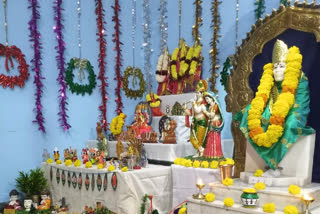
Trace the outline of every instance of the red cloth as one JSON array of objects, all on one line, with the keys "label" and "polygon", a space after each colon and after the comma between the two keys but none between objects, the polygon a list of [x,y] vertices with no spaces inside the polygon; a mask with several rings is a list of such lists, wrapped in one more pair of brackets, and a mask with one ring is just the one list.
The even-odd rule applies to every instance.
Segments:
[{"label": "red cloth", "polygon": [[[221,144],[221,139],[220,132],[217,132],[213,130],[210,130],[207,136],[207,141],[206,146],[204,149],[203,155],[204,157],[220,159],[223,158],[223,154]],[[220,120],[213,125],[219,125],[221,124]]]}]

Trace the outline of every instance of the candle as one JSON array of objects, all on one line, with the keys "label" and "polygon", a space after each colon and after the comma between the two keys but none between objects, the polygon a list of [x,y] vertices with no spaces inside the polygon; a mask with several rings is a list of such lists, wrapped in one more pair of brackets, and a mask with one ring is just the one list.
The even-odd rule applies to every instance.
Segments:
[{"label": "candle", "polygon": [[309,200],[307,201],[311,200],[315,199],[308,194],[304,194],[303,197],[304,200]]},{"label": "candle", "polygon": [[203,182],[201,178],[199,178],[197,182],[198,185],[203,185]]}]

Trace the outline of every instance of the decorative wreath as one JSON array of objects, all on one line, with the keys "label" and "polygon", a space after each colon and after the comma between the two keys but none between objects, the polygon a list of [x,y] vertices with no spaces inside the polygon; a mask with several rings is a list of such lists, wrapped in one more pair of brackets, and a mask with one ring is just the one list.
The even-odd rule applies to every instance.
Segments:
[{"label": "decorative wreath", "polygon": [[[125,71],[123,78],[123,89],[125,92],[125,94],[127,97],[136,99],[138,97],[142,98],[144,91],[145,93],[145,83],[142,72],[141,71],[139,68],[133,68],[129,66],[128,66]],[[132,83],[134,87],[137,82],[136,78],[138,77],[140,82],[139,81],[139,86],[140,86],[139,90],[135,90],[131,89],[128,87],[129,83],[129,79],[128,81],[129,76],[133,76],[133,81]]]},{"label": "decorative wreath", "polygon": [[9,85],[12,90],[14,87],[14,85],[18,85],[21,89],[24,85],[24,81],[28,79],[29,75],[28,70],[29,65],[26,62],[24,56],[21,51],[20,49],[15,46],[10,46],[10,47],[0,44],[0,56],[5,56],[5,68],[9,73],[9,69],[8,62],[9,61],[12,68],[14,67],[13,64],[12,57],[16,59],[18,61],[19,65],[18,67],[20,75],[18,76],[7,76],[3,74],[0,75],[0,85],[2,84],[3,88],[5,88]]},{"label": "decorative wreath", "polygon": [[[66,82],[69,87],[70,91],[73,93],[85,95],[85,93],[91,94],[96,85],[96,76],[94,73],[93,68],[90,63],[87,59],[80,59],[75,57],[73,58],[72,58],[68,64],[68,66],[66,72]],[[88,71],[89,75],[88,80],[89,78],[89,84],[83,85],[78,84],[73,82],[74,76],[73,71],[75,68],[79,68],[79,76],[80,80],[81,78],[82,73],[84,77],[84,71],[82,70],[86,69]]]}]

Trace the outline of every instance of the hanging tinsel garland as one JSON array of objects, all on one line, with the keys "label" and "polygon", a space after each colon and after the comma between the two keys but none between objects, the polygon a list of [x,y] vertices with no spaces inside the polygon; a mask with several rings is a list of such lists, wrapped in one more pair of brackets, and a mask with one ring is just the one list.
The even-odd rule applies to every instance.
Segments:
[{"label": "hanging tinsel garland", "polygon": [[160,14],[159,23],[161,36],[160,47],[160,53],[163,53],[167,45],[168,31],[167,33],[168,28],[167,15],[167,0],[161,0],[160,2],[160,6],[159,11],[160,9]]},{"label": "hanging tinsel garland", "polygon": [[31,19],[28,24],[29,24],[30,36],[29,34],[30,40],[32,43],[33,41],[32,48],[33,46],[34,55],[33,59],[31,61],[32,65],[32,69],[35,73],[34,79],[34,83],[36,86],[36,91],[35,95],[36,99],[34,111],[36,112],[36,118],[33,122],[38,124],[38,130],[42,131],[45,134],[44,117],[42,113],[42,109],[43,107],[41,103],[41,99],[43,91],[42,92],[43,83],[40,81],[45,78],[43,77],[42,77],[40,68],[42,63],[41,62],[41,55],[40,51],[42,48],[41,43],[39,40],[41,36],[39,30],[38,32],[37,20],[40,19],[40,14],[38,10],[39,6],[38,4],[38,0],[29,0],[30,5],[28,8],[32,10],[32,15]]},{"label": "hanging tinsel garland", "polygon": [[211,91],[214,91],[212,92],[216,93],[218,92],[216,88],[215,87],[217,74],[216,73],[216,69],[219,68],[218,63],[218,57],[219,51],[217,46],[219,42],[219,38],[222,37],[219,35],[220,25],[221,24],[220,17],[218,9],[218,7],[221,3],[221,2],[217,0],[213,0],[212,3],[211,9],[212,17],[212,21],[211,26],[213,29],[213,37],[211,43],[210,41],[211,48],[210,52],[212,63],[212,69],[210,81],[211,83]]},{"label": "hanging tinsel garland", "polygon": [[119,12],[121,11],[120,7],[119,0],[115,0],[114,5],[112,7],[114,11],[114,17],[113,15],[112,20],[114,23],[114,29],[115,31],[113,35],[113,41],[115,44],[114,50],[115,50],[117,55],[116,55],[115,59],[116,59],[115,69],[116,73],[116,77],[113,79],[117,81],[117,86],[115,89],[116,98],[115,100],[117,104],[117,108],[116,110],[117,114],[123,113],[122,112],[123,104],[122,102],[120,89],[122,86],[121,68],[122,64],[122,59],[121,48],[122,42],[120,42],[120,33],[121,35],[120,29],[121,23],[120,25]]},{"label": "hanging tinsel garland", "polygon": [[63,28],[62,19],[62,15],[61,11],[64,10],[61,8],[62,0],[58,0],[54,1],[54,7],[55,15],[54,19],[55,21],[55,25],[53,28],[57,38],[58,44],[55,48],[57,51],[58,55],[56,56],[59,73],[57,80],[61,87],[60,86],[59,92],[60,106],[59,104],[60,109],[58,115],[60,116],[59,120],[60,122],[60,126],[66,131],[71,127],[68,123],[67,120],[68,116],[67,115],[67,109],[66,107],[68,103],[65,101],[67,100],[66,93],[66,84],[64,76],[64,71],[65,71],[64,67],[65,65],[64,56],[65,44],[63,40],[63,36],[62,31],[64,27]]},{"label": "hanging tinsel garland", "polygon": [[265,0],[255,0],[255,3],[254,3],[257,8],[254,10],[256,19],[256,22],[258,22],[261,17],[262,19],[262,16],[265,11]]},{"label": "hanging tinsel garland", "polygon": [[144,41],[143,45],[144,49],[144,68],[146,73],[147,79],[146,77],[147,83],[148,94],[151,90],[152,88],[151,81],[151,77],[150,66],[151,68],[150,56],[152,52],[151,48],[149,47],[151,46],[150,41],[151,34],[150,31],[150,17],[149,0],[145,0],[143,1],[144,13]]},{"label": "hanging tinsel garland", "polygon": [[200,44],[201,36],[199,29],[202,25],[202,8],[201,3],[202,5],[202,0],[195,0],[194,5],[196,5],[195,12],[195,25],[192,26],[192,34],[194,38],[195,44]]},{"label": "hanging tinsel garland", "polygon": [[97,23],[98,31],[97,36],[98,34],[99,48],[100,52],[98,61],[100,70],[98,78],[100,79],[101,83],[100,88],[102,99],[102,103],[99,107],[100,112],[101,110],[100,119],[105,132],[106,131],[107,131],[108,124],[106,115],[107,109],[106,103],[108,99],[106,89],[106,87],[108,87],[107,79],[108,79],[105,75],[105,70],[106,64],[105,60],[106,56],[106,41],[104,37],[105,32],[104,25],[106,23],[104,20],[104,12],[102,4],[102,0],[96,0],[96,10],[95,10],[97,17],[96,19]]}]

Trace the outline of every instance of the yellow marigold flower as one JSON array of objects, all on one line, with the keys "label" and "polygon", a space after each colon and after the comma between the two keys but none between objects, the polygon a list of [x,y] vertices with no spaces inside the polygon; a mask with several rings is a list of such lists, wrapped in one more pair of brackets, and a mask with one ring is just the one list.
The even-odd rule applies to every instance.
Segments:
[{"label": "yellow marigold flower", "polygon": [[68,158],[65,162],[65,166],[69,166],[72,165],[72,161],[69,159]]},{"label": "yellow marigold flower", "polygon": [[174,164],[179,165],[180,165],[181,161],[182,158],[178,157],[180,158],[176,158],[174,161]]},{"label": "yellow marigold flower", "polygon": [[227,178],[229,177],[226,178],[222,181],[223,185],[227,186],[231,186],[233,183],[233,179],[231,178]]},{"label": "yellow marigold flower", "polygon": [[223,162],[222,160],[219,164],[220,166],[227,165],[226,161],[224,160]]},{"label": "yellow marigold flower", "polygon": [[215,196],[214,193],[207,193],[205,196],[205,201],[209,202],[213,202],[215,200]]},{"label": "yellow marigold flower", "polygon": [[123,172],[127,172],[128,170],[128,168],[126,167],[124,167],[120,170]]},{"label": "yellow marigold flower", "polygon": [[256,172],[254,174],[255,177],[261,177],[263,174],[264,173],[263,170],[260,169],[256,170]]},{"label": "yellow marigold flower", "polygon": [[187,208],[185,207],[181,207],[178,212],[178,214],[185,214],[187,210]]},{"label": "yellow marigold flower", "polygon": [[185,167],[192,167],[192,161],[188,159],[187,160],[186,159],[184,163]]},{"label": "yellow marigold flower", "polygon": [[276,208],[274,203],[267,203],[263,205],[263,211],[267,213],[274,213]]},{"label": "yellow marigold flower", "polygon": [[255,184],[254,187],[256,190],[261,190],[265,189],[266,185],[264,183],[260,182],[259,182]]},{"label": "yellow marigold flower", "polygon": [[210,168],[215,169],[219,168],[218,167],[218,161],[212,161],[210,164]]},{"label": "yellow marigold flower", "polygon": [[253,129],[261,126],[261,122],[260,119],[251,119],[253,120],[249,120],[248,123],[248,129],[251,130]]},{"label": "yellow marigold flower", "polygon": [[97,166],[98,169],[103,169],[104,168],[103,164],[99,163]]},{"label": "yellow marigold flower", "polygon": [[56,163],[57,165],[62,163],[61,160],[56,160]]},{"label": "yellow marigold flower", "polygon": [[200,162],[197,160],[196,159],[193,163],[193,167],[195,168],[199,168],[200,166]]},{"label": "yellow marigold flower", "polygon": [[91,168],[92,166],[92,165],[91,161],[87,161],[85,165],[86,168]]},{"label": "yellow marigold flower", "polygon": [[204,168],[208,168],[209,166],[209,162],[207,161],[202,161],[201,163],[201,167]]},{"label": "yellow marigold flower", "polygon": [[296,206],[290,205],[289,205],[285,207],[284,210],[284,214],[298,214],[298,210]]},{"label": "yellow marigold flower", "polygon": [[50,164],[53,163],[53,159],[49,158],[48,158],[46,162],[48,163],[46,164]]},{"label": "yellow marigold flower", "polygon": [[115,166],[114,165],[110,165],[108,168],[109,173],[110,172],[115,170]]},{"label": "yellow marigold flower", "polygon": [[180,164],[178,165],[185,166],[186,159],[182,158],[180,160]]},{"label": "yellow marigold flower", "polygon": [[234,165],[234,160],[230,158],[226,158],[226,164],[229,165]]},{"label": "yellow marigold flower", "polygon": [[290,185],[288,189],[289,193],[290,193],[295,195],[300,194],[301,190],[299,186],[295,185]]},{"label": "yellow marigold flower", "polygon": [[265,65],[264,64],[263,70],[265,70],[269,69],[273,70],[273,63],[269,63]]},{"label": "yellow marigold flower", "polygon": [[224,205],[228,207],[232,207],[234,204],[234,200],[232,198],[228,197],[224,199]]},{"label": "yellow marigold flower", "polygon": [[74,162],[74,166],[77,167],[81,166],[81,161],[79,159]]}]

